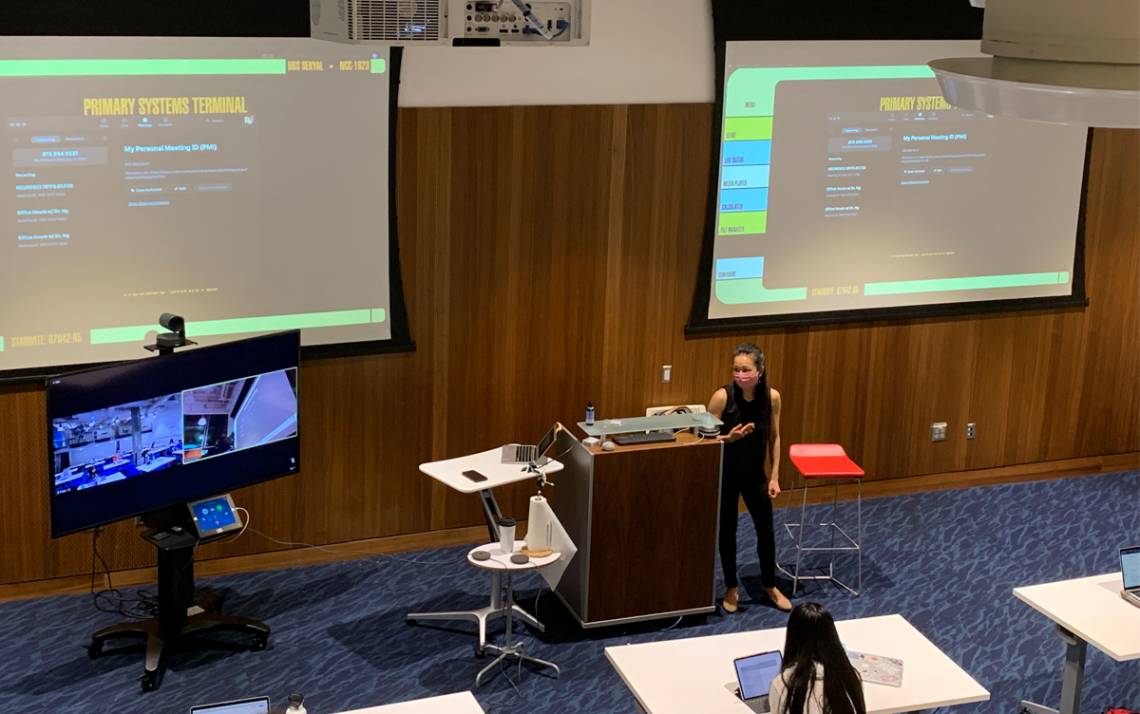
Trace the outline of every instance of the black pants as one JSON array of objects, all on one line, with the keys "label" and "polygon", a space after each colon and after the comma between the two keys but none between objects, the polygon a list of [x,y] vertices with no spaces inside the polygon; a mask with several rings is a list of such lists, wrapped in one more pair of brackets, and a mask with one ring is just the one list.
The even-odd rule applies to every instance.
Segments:
[{"label": "black pants", "polygon": [[719,534],[719,548],[724,580],[726,588],[737,587],[737,545],[738,497],[742,496],[756,531],[758,553],[761,572],[761,581],[764,587],[776,587],[776,568],[772,502],[767,493],[767,484],[763,474],[754,472],[743,474],[731,472],[727,470],[723,474],[720,505]]}]

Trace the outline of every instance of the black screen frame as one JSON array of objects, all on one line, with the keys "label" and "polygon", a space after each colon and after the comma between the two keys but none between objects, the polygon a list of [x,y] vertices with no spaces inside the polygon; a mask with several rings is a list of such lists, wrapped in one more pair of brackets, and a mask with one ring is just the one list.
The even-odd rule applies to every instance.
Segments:
[{"label": "black screen frame", "polygon": [[939,0],[920,7],[897,0],[876,0],[866,3],[828,3],[828,7],[782,6],[772,0],[713,0],[715,98],[711,126],[709,171],[704,232],[691,311],[684,332],[686,339],[761,331],[767,329],[978,316],[1036,310],[1083,309],[1089,305],[1085,281],[1085,241],[1086,209],[1091,156],[1092,128],[1088,130],[1074,250],[1072,293],[1068,296],[1010,299],[829,311],[768,316],[752,316],[711,319],[709,313],[717,212],[718,185],[724,106],[726,47],[728,41],[803,41],[854,40],[877,41],[914,40],[968,40],[981,38],[982,10],[969,7],[966,2],[954,3]]},{"label": "black screen frame", "polygon": [[[162,497],[147,501],[145,507],[126,508],[73,525],[62,525],[56,500],[63,494],[56,494],[54,475],[53,415],[59,410],[58,397],[53,397],[52,381],[80,377],[112,379],[129,383],[146,378],[164,377],[159,386],[148,388],[138,387],[127,396],[110,400],[89,396],[78,398],[84,410],[110,407],[143,398],[162,396],[178,385],[185,389],[241,378],[247,369],[233,362],[243,351],[253,355],[260,349],[267,352],[276,349],[281,353],[272,355],[284,365],[266,370],[295,368],[297,372],[296,389],[299,404],[301,389],[300,351],[291,359],[285,359],[295,343],[299,348],[300,330],[289,330],[163,355],[48,376],[44,381],[46,402],[45,427],[47,435],[45,481],[48,492],[51,537],[56,538],[97,528],[122,520],[222,494],[240,488],[299,473],[303,467],[301,444],[301,411],[298,407],[296,435],[283,440],[217,457],[223,461],[207,460],[182,467],[201,471],[204,465],[211,470],[241,472],[240,465],[264,455],[267,449],[296,457],[296,470],[271,472],[248,479],[234,478],[227,481],[218,478],[205,480],[200,476],[189,486],[200,486],[198,491],[184,487],[184,492],[167,489]],[[73,497],[81,494],[88,499],[112,501],[114,495],[143,500],[135,491],[155,488],[155,474],[74,492]],[[230,364],[207,381],[182,379],[170,375],[196,362],[224,361],[229,357]],[[157,479],[171,478],[169,473]]]}]

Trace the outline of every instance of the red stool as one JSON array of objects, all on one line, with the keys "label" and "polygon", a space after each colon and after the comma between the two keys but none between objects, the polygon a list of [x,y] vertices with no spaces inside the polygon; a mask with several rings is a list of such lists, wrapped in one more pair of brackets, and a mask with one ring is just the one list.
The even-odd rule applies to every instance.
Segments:
[{"label": "red stool", "polygon": [[[792,595],[795,596],[799,582],[805,580],[828,580],[857,596],[862,587],[861,539],[861,482],[865,471],[847,456],[842,446],[837,444],[793,444],[789,450],[789,458],[804,480],[800,523],[785,523],[786,532],[795,540],[796,560],[794,573],[788,573],[781,565],[780,570],[793,579]],[[830,547],[804,547],[803,543],[806,526],[807,484],[813,480],[831,480],[834,488],[830,522],[822,522],[817,525],[830,529]],[[802,554],[806,552],[826,552],[830,553],[855,551],[858,564],[857,590],[834,577],[834,554],[829,558],[827,575],[801,576],[800,571]],[[838,489],[840,482],[849,479],[854,480],[857,487],[857,526],[856,539],[850,536],[836,523],[836,512],[838,500]],[[850,545],[835,546],[835,536],[837,531]]]}]

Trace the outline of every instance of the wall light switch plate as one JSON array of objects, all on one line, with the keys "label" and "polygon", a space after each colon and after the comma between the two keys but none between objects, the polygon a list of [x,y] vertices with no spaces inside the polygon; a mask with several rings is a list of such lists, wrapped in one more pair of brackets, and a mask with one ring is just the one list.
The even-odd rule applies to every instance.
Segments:
[{"label": "wall light switch plate", "polygon": [[933,422],[931,425],[931,442],[938,442],[945,441],[947,436],[948,426],[947,422]]},{"label": "wall light switch plate", "polygon": [[662,383],[670,383],[672,374],[672,365],[662,365],[661,377]]}]

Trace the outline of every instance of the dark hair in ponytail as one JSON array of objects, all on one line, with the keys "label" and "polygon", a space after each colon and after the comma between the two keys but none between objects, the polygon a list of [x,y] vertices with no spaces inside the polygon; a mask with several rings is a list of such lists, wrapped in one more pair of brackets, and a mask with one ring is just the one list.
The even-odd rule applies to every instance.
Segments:
[{"label": "dark hair in ponytail", "polygon": [[823,702],[825,714],[866,714],[861,681],[858,674],[850,662],[837,633],[832,616],[822,605],[808,602],[797,605],[790,615],[787,627],[781,676],[785,682],[787,694],[782,711],[775,714],[802,714],[807,711],[808,700],[818,681],[816,667],[817,663],[823,667]]},{"label": "dark hair in ponytail", "polygon": [[[754,344],[749,342],[740,343],[735,349],[734,357],[742,355],[749,357],[760,374],[755,391],[756,399],[757,397],[761,424],[756,425],[768,437],[765,446],[767,460],[772,460],[770,427],[772,412],[770,390],[768,385],[764,354],[760,348]],[[738,388],[733,383],[729,396],[729,403],[726,411],[733,411],[737,408],[733,392]]]}]

